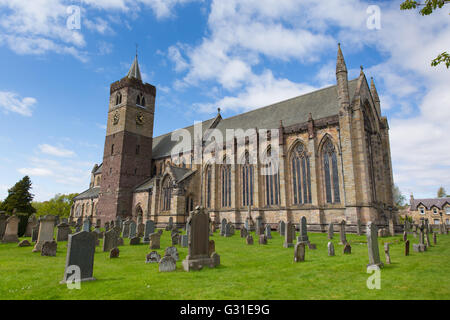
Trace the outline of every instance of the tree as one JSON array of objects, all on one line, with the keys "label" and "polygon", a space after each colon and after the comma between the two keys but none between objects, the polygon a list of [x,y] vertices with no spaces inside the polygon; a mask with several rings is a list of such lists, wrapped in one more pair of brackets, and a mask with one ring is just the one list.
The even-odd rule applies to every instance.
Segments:
[{"label": "tree", "polygon": [[1,205],[0,210],[3,210],[11,214],[15,208],[18,213],[25,213],[30,215],[36,211],[31,204],[34,197],[34,195],[30,193],[32,186],[31,180],[27,175],[23,179],[16,183],[13,187],[8,190],[8,195]]},{"label": "tree", "polygon": [[398,186],[396,185],[394,185],[393,192],[394,202],[394,206],[398,209],[403,209],[406,205],[406,199],[404,195],[401,192]]},{"label": "tree", "polygon": [[[420,3],[414,0],[405,0],[400,6],[400,10],[407,10],[416,9],[423,6],[423,8],[419,11],[422,16],[428,15],[432,14],[435,10],[442,8],[445,4],[450,3],[450,0],[425,0],[425,3]],[[444,52],[437,56],[431,63],[431,66],[435,67],[442,63],[446,63],[445,64],[448,69],[450,66],[450,53]]]},{"label": "tree", "polygon": [[73,198],[79,194],[74,193],[72,194],[66,194],[68,195],[61,194],[57,194],[51,199],[47,201],[41,202],[33,202],[33,206],[36,210],[37,216],[50,215],[55,215],[63,217],[69,217],[71,207],[73,203]]},{"label": "tree", "polygon": [[441,186],[438,190],[437,193],[437,197],[440,198],[446,197],[446,193],[445,189]]}]

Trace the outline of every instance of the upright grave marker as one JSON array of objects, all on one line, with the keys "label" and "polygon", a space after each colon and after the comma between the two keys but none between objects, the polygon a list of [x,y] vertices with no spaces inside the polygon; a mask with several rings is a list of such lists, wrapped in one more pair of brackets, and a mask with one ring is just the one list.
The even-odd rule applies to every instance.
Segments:
[{"label": "upright grave marker", "polygon": [[96,279],[93,276],[93,272],[95,248],[96,237],[93,233],[85,231],[84,231],[70,235],[69,236],[65,270],[63,279],[60,283],[67,283],[73,281],[91,281]]}]

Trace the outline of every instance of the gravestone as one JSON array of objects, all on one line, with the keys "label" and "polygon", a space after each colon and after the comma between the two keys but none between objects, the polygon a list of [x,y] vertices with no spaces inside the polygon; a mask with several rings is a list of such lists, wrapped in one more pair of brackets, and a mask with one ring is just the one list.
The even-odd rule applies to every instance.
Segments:
[{"label": "gravestone", "polygon": [[16,242],[17,243],[19,242],[18,235],[18,229],[20,220],[15,214],[11,216],[6,220],[6,226],[2,241],[2,243],[12,243]]},{"label": "gravestone", "polygon": [[395,228],[394,221],[391,217],[391,219],[389,219],[389,235],[391,236],[395,236]]},{"label": "gravestone", "polygon": [[311,250],[316,250],[317,248],[316,244],[313,244],[309,242],[307,242],[308,248]]},{"label": "gravestone", "polygon": [[227,237],[231,237],[233,235],[232,232],[232,224],[233,223],[229,222],[225,225],[225,231],[224,236]]},{"label": "gravestone", "polygon": [[112,229],[104,233],[103,240],[103,252],[110,252],[111,250],[112,249],[118,246],[117,241],[117,237],[118,239],[117,233],[115,229]]},{"label": "gravestone", "polygon": [[0,216],[0,239],[4,239],[3,238],[6,228],[6,226],[7,222],[6,222],[8,217],[3,213],[1,213]]},{"label": "gravestone", "polygon": [[345,225],[346,227],[346,221],[344,220],[342,220],[340,224],[340,243],[341,245],[345,245],[347,243],[346,236]]},{"label": "gravestone", "polygon": [[87,232],[91,232],[91,227],[92,225],[90,219],[85,219],[83,223],[83,228],[82,230]]},{"label": "gravestone", "polygon": [[110,252],[110,258],[119,258],[120,250],[116,247],[115,247],[111,249]]},{"label": "gravestone", "polygon": [[76,275],[76,271],[73,267],[78,266],[80,273],[80,277],[79,281],[87,281],[96,280],[93,276],[93,272],[95,248],[95,235],[89,232],[84,231],[69,235],[65,270],[63,279],[61,283],[67,283],[74,279],[72,274]]},{"label": "gravestone", "polygon": [[334,228],[332,223],[330,223],[328,227],[328,238],[329,240],[333,239],[334,233]]},{"label": "gravestone", "polygon": [[357,219],[357,235],[360,236],[361,236],[362,232],[362,227],[361,220],[359,219]]},{"label": "gravestone", "polygon": [[240,236],[241,238],[245,238],[246,237],[248,233],[246,228],[244,227],[243,226],[240,230]]},{"label": "gravestone", "polygon": [[185,271],[198,270],[203,268],[204,266],[215,267],[214,263],[209,254],[209,214],[203,207],[196,207],[188,219],[188,223],[190,223],[190,230],[188,244],[188,254],[182,264]]},{"label": "gravestone", "polygon": [[331,242],[332,241],[328,242],[327,249],[328,247],[328,256],[335,256],[335,252],[333,243]]},{"label": "gravestone", "polygon": [[280,221],[279,226],[279,230],[280,236],[285,236],[285,232],[286,226],[284,221]]},{"label": "gravestone", "polygon": [[176,261],[171,255],[167,255],[167,254],[160,260],[159,265],[159,272],[172,272],[176,270]]},{"label": "gravestone", "polygon": [[227,223],[227,221],[224,217],[221,222],[220,233],[221,236],[225,236]]},{"label": "gravestone", "polygon": [[346,243],[344,247],[343,252],[345,254],[351,254],[351,247],[349,243]]},{"label": "gravestone", "polygon": [[123,246],[124,245],[124,241],[123,238],[119,237],[117,239],[117,246]]},{"label": "gravestone", "polygon": [[110,223],[108,222],[106,222],[104,226],[105,230],[105,232],[109,231],[110,227]]},{"label": "gravestone", "polygon": [[267,239],[272,239],[271,232],[271,227],[268,223],[265,227],[265,235]]},{"label": "gravestone", "polygon": [[286,248],[293,247],[293,235],[292,231],[293,227],[292,223],[288,221],[286,224],[285,240],[283,246]]},{"label": "gravestone", "polygon": [[384,246],[385,256],[386,260],[386,264],[391,264],[391,260],[389,250],[389,243],[385,243]]},{"label": "gravestone", "polygon": [[173,226],[173,217],[169,217],[168,223],[166,227],[166,231],[168,231],[172,230]]},{"label": "gravestone", "polygon": [[38,238],[35,246],[33,250],[33,252],[41,252],[42,246],[45,241],[52,241],[53,239],[54,231],[54,226],[55,216],[51,215],[46,215],[46,216],[40,218],[40,225]]},{"label": "gravestone", "polygon": [[39,230],[39,225],[41,224],[37,223],[35,227],[32,230],[31,240],[32,242],[36,242],[38,238]]},{"label": "gravestone", "polygon": [[133,237],[135,238],[131,238],[130,241],[130,245],[139,245],[140,243],[141,238],[139,237]]},{"label": "gravestone", "polygon": [[211,256],[212,261],[213,259],[214,266],[219,266],[220,264],[220,255],[219,255],[215,252],[213,252]]},{"label": "gravestone", "polygon": [[383,267],[383,264],[380,259],[379,251],[378,238],[377,226],[371,221],[368,222],[366,229],[366,233],[368,250],[369,260],[369,264],[366,266],[369,267],[374,266],[379,267]]},{"label": "gravestone", "polygon": [[152,249],[160,249],[160,239],[161,235],[157,232],[158,233],[154,233],[150,234],[149,248]]},{"label": "gravestone", "polygon": [[260,215],[258,215],[255,220],[256,232],[256,236],[260,236],[260,235],[264,234],[264,232],[262,220],[262,216]]},{"label": "gravestone", "polygon": [[77,233],[82,231],[82,225],[77,225],[75,228],[75,232]]},{"label": "gravestone", "polygon": [[130,227],[131,221],[127,219],[127,220],[122,223],[123,227],[122,228],[122,237],[124,238],[128,238],[130,234]]},{"label": "gravestone", "polygon": [[147,220],[145,224],[144,236],[143,243],[148,244],[150,240],[150,234],[154,233],[155,232],[155,228],[154,221],[150,220]]},{"label": "gravestone", "polygon": [[426,246],[429,247],[431,247],[430,237],[429,234],[428,229],[426,229],[425,238],[426,242]]},{"label": "gravestone", "polygon": [[27,247],[31,246],[31,243],[27,240],[25,239],[21,241],[18,245],[18,247]]},{"label": "gravestone", "polygon": [[299,236],[297,240],[297,242],[307,242],[309,241],[307,233],[307,221],[305,216],[303,216],[300,221],[300,232]]},{"label": "gravestone", "polygon": [[433,244],[436,245],[437,243],[437,233],[435,232],[433,232]]},{"label": "gravestone", "polygon": [[165,255],[171,255],[177,262],[179,259],[179,254],[177,250],[177,248],[172,246],[173,247],[167,247],[165,250]]},{"label": "gravestone", "polygon": [[188,235],[181,235],[180,238],[180,243],[181,247],[188,247]]},{"label": "gravestone", "polygon": [[146,257],[146,263],[159,263],[161,259],[161,256],[156,252],[158,251],[151,251]]},{"label": "gravestone", "polygon": [[163,230],[161,229],[160,229],[156,232],[161,236],[163,234]]},{"label": "gravestone", "polygon": [[411,241],[407,240],[405,242],[405,256],[409,256],[410,246],[410,242]]},{"label": "gravestone", "polygon": [[248,234],[246,238],[246,244],[249,245],[253,245],[254,243],[252,235]]},{"label": "gravestone", "polygon": [[56,239],[57,237],[57,242],[66,241],[68,240],[68,235],[72,233],[71,229],[69,225],[69,224],[63,222],[57,225],[57,234]]},{"label": "gravestone", "polygon": [[305,251],[306,253],[305,246],[305,242],[300,242],[296,244],[294,248],[294,262],[301,262],[305,261]]},{"label": "gravestone", "polygon": [[143,237],[145,232],[145,226],[141,221],[137,226],[137,236],[139,237]]},{"label": "gravestone", "polygon": [[129,236],[128,234],[129,239],[135,238],[137,235],[136,231],[137,231],[136,229],[137,227],[135,222],[134,221],[130,221],[129,228]]},{"label": "gravestone", "polygon": [[263,234],[261,235],[259,235],[259,244],[264,245],[268,244],[267,243],[267,237]]},{"label": "gravestone", "polygon": [[33,228],[35,227],[37,223],[37,219],[35,214],[32,214],[28,219],[26,230],[24,236],[25,237],[31,237]]},{"label": "gravestone", "polygon": [[211,256],[215,251],[215,241],[213,240],[209,240],[209,254],[210,258]]},{"label": "gravestone", "polygon": [[174,246],[178,244],[179,240],[179,236],[176,232],[175,234],[173,234],[171,238],[172,242],[172,246]]},{"label": "gravestone", "polygon": [[406,242],[407,238],[407,233],[408,232],[404,231],[403,236],[403,241]]},{"label": "gravestone", "polygon": [[45,241],[42,246],[41,251],[41,256],[56,256],[57,246],[57,242],[53,240],[51,241]]}]

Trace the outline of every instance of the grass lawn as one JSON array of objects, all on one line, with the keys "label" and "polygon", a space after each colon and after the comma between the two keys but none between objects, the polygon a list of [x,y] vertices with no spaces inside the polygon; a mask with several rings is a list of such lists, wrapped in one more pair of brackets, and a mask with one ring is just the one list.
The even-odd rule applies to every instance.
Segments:
[{"label": "grass lawn", "polygon": [[[145,264],[145,255],[150,252],[147,245],[129,246],[129,240],[125,238],[125,245],[120,247],[120,259],[109,259],[109,253],[101,253],[101,246],[96,248],[94,272],[97,281],[81,283],[81,290],[70,290],[58,283],[63,277],[66,255],[66,242],[58,243],[57,257],[43,257],[38,253],[32,253],[32,247],[19,248],[16,244],[0,244],[0,299],[209,299],[277,299],[281,300],[302,299],[450,299],[450,235],[438,235],[438,244],[422,254],[412,251],[412,244],[419,241],[409,234],[411,245],[410,256],[404,256],[404,244],[399,236],[379,239],[381,256],[384,263],[383,242],[391,242],[391,265],[385,265],[381,272],[381,290],[369,290],[366,286],[368,256],[365,236],[346,234],[352,246],[352,255],[342,255],[343,246],[338,245],[340,235],[336,232],[333,241],[336,252],[336,257],[327,257],[327,235],[309,233],[310,242],[317,244],[317,250],[306,250],[306,262],[293,263],[293,248],[283,248],[283,239],[277,232],[272,232],[273,239],[268,240],[268,245],[259,245],[254,235],[255,244],[249,247],[237,232],[232,238],[220,237],[217,231],[212,238],[216,243],[216,250],[221,257],[221,266],[214,269],[209,268],[194,272],[186,272],[182,269],[181,262],[187,254],[187,248],[178,248],[180,256],[176,272],[159,273],[157,264]],[[161,248],[170,246],[170,233],[164,231],[161,241]],[[162,248],[159,253],[163,255]]]}]

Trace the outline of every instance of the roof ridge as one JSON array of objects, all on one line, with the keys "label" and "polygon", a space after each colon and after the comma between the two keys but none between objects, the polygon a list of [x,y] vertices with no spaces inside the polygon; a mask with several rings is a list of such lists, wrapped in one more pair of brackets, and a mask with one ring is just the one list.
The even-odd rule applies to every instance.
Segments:
[{"label": "roof ridge", "polygon": [[[154,137],[153,139],[165,136],[170,134],[178,130],[185,129],[189,128],[194,126],[195,124],[194,125],[190,125],[183,128],[181,128],[175,129],[171,131],[161,135]],[[216,119],[216,117],[215,117],[213,118],[212,118],[205,120],[200,123],[202,123]]]}]

